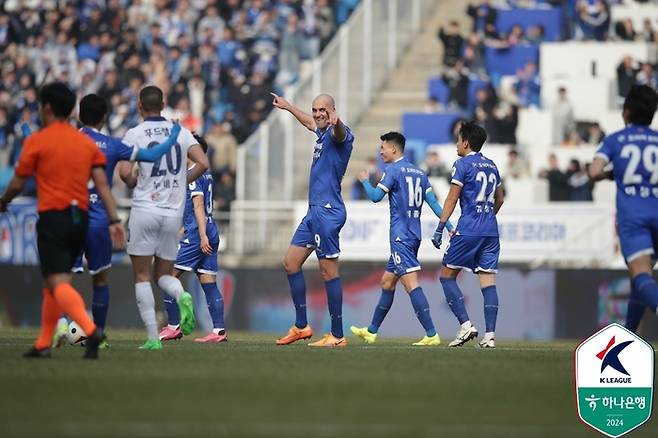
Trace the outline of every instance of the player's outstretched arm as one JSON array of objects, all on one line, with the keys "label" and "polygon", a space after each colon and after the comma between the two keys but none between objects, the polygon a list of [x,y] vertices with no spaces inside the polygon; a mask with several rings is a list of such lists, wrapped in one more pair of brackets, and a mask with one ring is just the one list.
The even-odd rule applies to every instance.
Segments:
[{"label": "player's outstretched arm", "polygon": [[347,136],[347,131],[345,126],[336,113],[335,109],[331,109],[329,112],[329,123],[333,126],[332,135],[333,139],[337,142],[340,143],[344,142]]},{"label": "player's outstretched arm", "polygon": [[314,119],[311,115],[294,106],[282,97],[274,93],[270,93],[273,97],[273,105],[277,108],[285,110],[289,112],[305,127],[311,131],[315,132],[316,126]]},{"label": "player's outstretched arm", "polygon": [[93,168],[91,176],[97,191],[105,207],[108,214],[110,226],[110,234],[116,247],[122,247],[125,242],[125,232],[117,213],[117,209],[108,184],[104,169],[98,166]]},{"label": "player's outstretched arm", "polygon": [[140,148],[132,146],[138,150],[135,157],[135,161],[148,162],[154,162],[159,160],[176,144],[181,128],[180,123],[175,123],[173,126],[169,136],[165,141],[151,148]]},{"label": "player's outstretched arm", "polygon": [[362,170],[358,175],[358,179],[362,184],[366,193],[370,200],[376,203],[382,200],[385,194],[384,190],[379,187],[373,187],[370,183],[369,178],[369,174],[367,170]]},{"label": "player's outstretched arm", "polygon": [[200,193],[195,193],[192,198],[195,219],[197,223],[198,227],[198,231],[200,239],[200,248],[204,254],[209,255],[212,253],[212,248],[209,242],[206,232],[206,217],[204,201],[204,194]]},{"label": "player's outstretched arm", "polygon": [[[439,203],[434,193],[431,188],[426,191],[425,196],[425,200],[436,216],[440,219],[443,210]],[[454,230],[453,224],[448,220],[445,227],[451,232]]]},{"label": "player's outstretched arm", "polygon": [[199,144],[194,144],[188,148],[188,158],[196,164],[187,172],[187,182],[189,183],[195,181],[208,170],[209,164],[208,157]]},{"label": "player's outstretched arm", "polygon": [[497,214],[504,202],[504,193],[503,189],[501,185],[500,185],[496,188],[494,196],[494,213]]}]

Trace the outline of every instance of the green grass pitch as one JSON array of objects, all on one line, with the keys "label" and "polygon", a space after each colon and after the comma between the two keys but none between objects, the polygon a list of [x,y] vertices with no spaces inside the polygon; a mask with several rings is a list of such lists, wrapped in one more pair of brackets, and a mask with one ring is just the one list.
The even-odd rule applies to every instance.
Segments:
[{"label": "green grass pitch", "polygon": [[[471,343],[459,349],[410,347],[410,339],[383,340],[374,346],[365,346],[352,337],[346,349],[313,350],[303,344],[284,347],[274,346],[274,336],[230,332],[228,345],[198,345],[189,338],[166,344],[163,351],[138,351],[136,347],[143,341],[143,331],[109,331],[111,346],[98,361],[83,361],[81,347],[68,346],[55,351],[51,360],[27,360],[20,357],[36,335],[34,330],[1,329],[0,334],[0,437],[91,437],[211,437],[231,436],[342,437],[351,436],[370,437],[588,437],[602,436],[579,422],[575,407],[573,381],[573,349],[577,342],[531,343],[500,343],[496,350],[479,350]],[[658,423],[654,418],[630,435],[634,437],[658,437]]]}]

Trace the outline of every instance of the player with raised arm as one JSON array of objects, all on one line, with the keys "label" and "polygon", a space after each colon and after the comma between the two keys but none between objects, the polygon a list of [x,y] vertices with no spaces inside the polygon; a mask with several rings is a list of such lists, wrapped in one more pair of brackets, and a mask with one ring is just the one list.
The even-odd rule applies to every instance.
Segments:
[{"label": "player with raised arm", "polygon": [[[213,329],[208,335],[195,339],[196,342],[209,343],[218,343],[228,341],[224,325],[224,301],[216,281],[218,266],[219,231],[212,217],[213,209],[213,198],[212,191],[213,177],[207,170],[200,178],[188,184],[183,222],[184,233],[179,245],[178,253],[174,267],[174,276],[178,278],[185,272],[196,272],[200,283],[206,297],[207,304],[213,323]],[[159,336],[161,341],[172,340],[182,338],[183,334],[180,328],[180,313],[178,307],[172,298],[165,294],[164,300],[168,316],[168,325],[162,328]],[[208,144],[202,137],[192,134],[206,154],[208,149]],[[188,159],[188,171],[196,164]]]},{"label": "player with raised arm", "polygon": [[432,240],[436,247],[440,248],[443,231],[459,199],[461,213],[454,235],[451,239],[444,255],[440,278],[448,304],[461,325],[455,339],[449,343],[450,347],[460,346],[477,337],[478,332],[469,319],[456,278],[462,269],[472,271],[478,275],[484,302],[484,311],[486,330],[484,338],[478,343],[481,348],[495,348],[495,330],[498,308],[498,297],[495,282],[495,275],[497,271],[500,248],[496,215],[503,204],[504,198],[500,175],[494,162],[482,155],[481,150],[487,138],[486,131],[472,120],[462,124],[458,131],[457,153],[460,158],[453,165],[451,184],[440,221]]},{"label": "player with raised arm", "polygon": [[605,137],[594,158],[589,170],[591,179],[599,180],[607,177],[606,165],[612,164],[612,176],[617,184],[616,207],[616,217],[621,250],[630,273],[632,289],[627,312],[626,327],[635,332],[647,307],[655,314],[658,310],[658,285],[652,275],[658,252],[658,132],[650,128],[654,116],[658,105],[658,95],[654,89],[645,85],[632,87],[624,102],[622,114],[626,127]]},{"label": "player with raised arm", "polygon": [[[93,293],[92,298],[92,312],[94,323],[104,331],[109,305],[109,293],[108,276],[111,265],[112,251],[112,243],[109,231],[109,217],[94,185],[89,190],[89,222],[85,246],[74,264],[73,272],[83,272],[83,253],[87,261],[87,266],[92,278]],[[158,161],[176,142],[180,129],[180,125],[176,124],[167,139],[161,143],[149,149],[143,149],[123,144],[120,140],[101,133],[108,111],[106,100],[97,94],[89,94],[82,98],[79,105],[79,119],[83,126],[80,131],[92,139],[106,158],[105,171],[108,183],[111,189],[115,167],[119,161],[136,161],[151,162]],[[100,348],[106,347],[108,342],[104,341]],[[69,327],[64,325],[65,331]]]},{"label": "player with raised arm", "polygon": [[287,274],[292,297],[296,312],[296,321],[285,336],[277,340],[277,345],[287,345],[300,340],[312,338],[312,330],[307,321],[306,306],[306,286],[301,266],[314,250],[319,261],[320,271],[325,284],[331,321],[331,331],[320,340],[308,345],[314,347],[343,347],[347,345],[347,341],[343,335],[342,314],[342,287],[339,275],[338,258],[340,254],[339,243],[339,233],[346,220],[346,211],[341,192],[341,182],[346,170],[352,151],[354,138],[349,128],[339,118],[336,112],[334,99],[326,94],[319,95],[312,101],[312,116],[306,113],[291,104],[283,98],[272,93],[274,106],[289,112],[305,127],[317,135],[315,142],[309,180],[309,203],[308,212],[299,225],[293,237],[284,259],[284,268]]},{"label": "player with raised arm", "polygon": [[[415,313],[426,333],[424,337],[412,345],[417,346],[440,346],[440,338],[435,329],[430,313],[429,304],[423,291],[419,284],[417,271],[421,269],[417,256],[421,240],[421,224],[420,219],[423,204],[425,200],[438,218],[443,213],[426,174],[404,158],[405,136],[396,132],[390,132],[381,136],[380,155],[387,166],[379,184],[375,188],[370,184],[368,170],[361,171],[358,176],[370,200],[378,203],[388,193],[390,212],[390,230],[389,237],[391,254],[384,274],[381,279],[382,292],[369,327],[351,327],[351,332],[370,344],[376,341],[379,328],[392,305],[397,282],[401,281],[410,298]],[[451,230],[452,226],[449,222],[447,228]]]},{"label": "player with raised arm", "polygon": [[[165,292],[176,299],[180,309],[182,332],[190,334],[195,325],[192,299],[189,293],[185,292],[179,280],[171,275],[178,250],[178,233],[182,224],[187,183],[196,180],[209,168],[208,160],[200,145],[188,130],[183,128],[177,138],[177,142],[161,160],[153,163],[139,163],[138,175],[133,174],[133,163],[119,163],[119,174],[129,187],[134,187],[130,218],[127,251],[131,258],[135,280],[136,299],[140,315],[146,327],[148,339],[141,348],[149,350],[161,349],[155,313],[155,303],[150,281],[152,263],[154,279]],[[126,133],[122,142],[145,150],[168,138],[174,124],[160,115],[164,105],[163,92],[155,86],[146,86],[139,92],[138,107],[144,121]],[[184,160],[187,156],[196,164],[188,173]]]}]

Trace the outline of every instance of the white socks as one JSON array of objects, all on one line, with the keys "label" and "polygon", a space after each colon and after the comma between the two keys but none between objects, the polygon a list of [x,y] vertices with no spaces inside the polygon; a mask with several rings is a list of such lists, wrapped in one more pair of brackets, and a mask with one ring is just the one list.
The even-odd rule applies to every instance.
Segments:
[{"label": "white socks", "polygon": [[180,281],[176,277],[169,275],[162,275],[158,280],[158,286],[166,292],[170,296],[178,302],[184,290]]},{"label": "white socks", "polygon": [[472,325],[471,321],[469,320],[461,324],[461,328],[466,329],[470,328]]},{"label": "white socks", "polygon": [[159,339],[157,327],[154,298],[150,282],[140,282],[135,284],[136,300],[138,309],[142,320],[147,330],[147,336],[149,341],[156,341]]},{"label": "white socks", "polygon": [[484,338],[486,340],[490,340],[495,338],[494,333],[495,332],[486,332]]}]

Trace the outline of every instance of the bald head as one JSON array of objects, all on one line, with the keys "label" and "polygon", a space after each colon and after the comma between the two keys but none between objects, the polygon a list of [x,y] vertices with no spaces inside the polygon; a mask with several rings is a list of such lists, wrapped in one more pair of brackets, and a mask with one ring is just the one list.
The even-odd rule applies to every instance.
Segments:
[{"label": "bald head", "polygon": [[313,100],[312,107],[312,115],[318,129],[324,129],[328,126],[330,118],[330,113],[335,112],[335,102],[333,97],[327,94],[320,94]]}]

